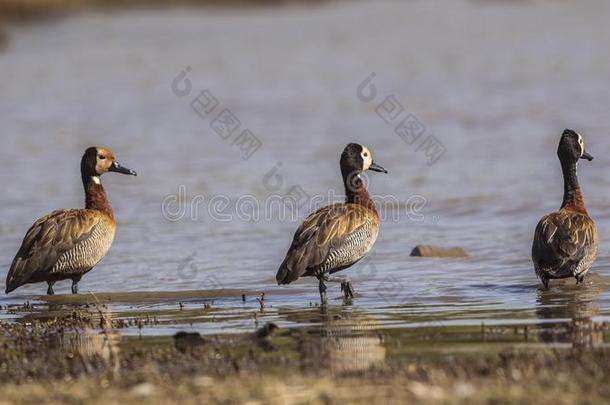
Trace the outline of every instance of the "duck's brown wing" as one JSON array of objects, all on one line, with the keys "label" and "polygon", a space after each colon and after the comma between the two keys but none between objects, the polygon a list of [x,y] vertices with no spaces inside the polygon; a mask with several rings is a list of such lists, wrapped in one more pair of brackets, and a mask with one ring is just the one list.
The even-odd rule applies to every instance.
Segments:
[{"label": "duck's brown wing", "polygon": [[30,281],[40,281],[39,278],[45,278],[65,252],[69,251],[92,235],[94,230],[100,219],[93,211],[80,209],[73,210],[58,210],[38,220],[27,232],[20,248],[13,261],[6,280],[6,289],[7,293]]},{"label": "duck's brown wing", "polygon": [[586,271],[594,261],[597,254],[597,230],[595,224],[587,215],[568,210],[561,210],[542,218],[536,229],[532,249],[532,258],[538,273],[544,272],[553,278],[560,278],[574,276]]},{"label": "duck's brown wing", "polygon": [[356,204],[334,204],[323,208],[308,217],[296,232],[291,246],[276,276],[277,284],[288,284],[304,275],[311,275],[315,271],[331,272],[354,263],[362,258],[370,249],[377,236],[379,224],[378,217],[371,210]]}]

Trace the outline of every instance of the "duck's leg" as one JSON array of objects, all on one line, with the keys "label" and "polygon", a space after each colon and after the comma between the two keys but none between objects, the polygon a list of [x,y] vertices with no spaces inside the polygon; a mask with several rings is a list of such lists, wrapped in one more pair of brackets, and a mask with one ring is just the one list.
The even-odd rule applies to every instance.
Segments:
[{"label": "duck's leg", "polygon": [[78,294],[78,282],[79,281],[73,280],[71,290],[73,295],[74,294]]},{"label": "duck's leg", "polygon": [[576,284],[579,285],[577,284],[582,284],[584,280],[584,275],[578,275],[574,277],[576,278]]},{"label": "duck's leg", "polygon": [[54,295],[53,285],[55,284],[55,281],[49,281],[48,284],[47,295]]},{"label": "duck's leg", "polygon": [[354,293],[353,288],[350,281],[346,280],[341,283],[341,291],[343,292],[346,299],[350,299],[354,298]]},{"label": "duck's leg", "polygon": [[78,294],[78,284],[81,279],[81,277],[77,277],[72,279],[72,286],[71,291],[72,289],[72,294]]},{"label": "duck's leg", "polygon": [[318,277],[319,283],[319,289],[321,301],[321,305],[326,306],[327,304],[327,293],[326,295],[327,288],[325,284],[326,278],[327,280],[327,275],[324,274]]}]

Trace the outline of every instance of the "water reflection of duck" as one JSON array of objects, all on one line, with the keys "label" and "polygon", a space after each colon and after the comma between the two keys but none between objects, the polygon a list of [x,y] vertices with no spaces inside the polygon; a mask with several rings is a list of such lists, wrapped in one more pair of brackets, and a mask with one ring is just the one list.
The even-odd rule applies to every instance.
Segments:
[{"label": "water reflection of duck", "polygon": [[338,318],[329,318],[319,327],[310,328],[298,331],[296,338],[298,350],[301,356],[301,363],[304,369],[313,371],[324,369],[337,373],[364,371],[383,366],[386,359],[386,350],[382,343],[380,335],[376,332],[379,326],[377,322],[364,316],[352,314],[346,314]]},{"label": "water reflection of duck", "polygon": [[112,328],[112,319],[113,315],[110,309],[105,307],[99,309],[100,323],[101,331],[96,330],[89,327],[81,328],[75,327],[61,333],[51,334],[51,347],[56,348],[61,352],[69,354],[78,354],[82,360],[83,365],[87,368],[92,368],[94,364],[101,362],[111,371],[116,374],[120,371],[120,352],[119,345],[121,338],[120,334]]},{"label": "water reflection of duck", "polygon": [[[374,163],[371,153],[368,148],[362,145],[351,143],[344,150],[341,156],[340,164],[346,195],[346,202],[329,205],[310,215],[296,231],[290,248],[276,275],[278,284],[289,284],[304,276],[314,277],[318,279],[322,304],[326,304],[326,281],[330,281],[330,274],[346,269],[359,261],[370,251],[376,240],[379,232],[379,216],[360,174],[367,170],[388,173],[384,168]],[[348,281],[343,280],[341,287],[347,299],[353,297],[352,287]]]},{"label": "water reflection of duck", "polygon": [[603,324],[592,320],[600,311],[597,302],[603,291],[607,289],[609,283],[603,278],[597,275],[594,283],[587,283],[583,286],[561,284],[550,290],[538,290],[536,314],[539,320],[539,337],[542,342],[552,344],[569,343],[576,348],[584,348],[595,347],[603,342]]},{"label": "water reflection of duck", "polygon": [[564,182],[564,193],[563,202],[559,211],[549,214],[542,218],[536,228],[532,248],[532,257],[536,273],[547,289],[550,279],[557,279],[575,277],[580,284],[597,256],[598,236],[596,225],[588,215],[577,177],[577,163],[579,159],[586,159],[590,161],[594,158],[585,151],[584,141],[581,135],[567,128],[562,135],[557,153],[562,167]]}]

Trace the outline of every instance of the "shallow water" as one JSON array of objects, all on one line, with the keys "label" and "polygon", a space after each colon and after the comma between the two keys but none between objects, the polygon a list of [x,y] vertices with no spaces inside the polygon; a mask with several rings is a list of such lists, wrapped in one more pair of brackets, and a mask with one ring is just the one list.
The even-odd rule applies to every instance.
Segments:
[{"label": "shallow water", "polygon": [[[123,164],[140,172],[138,178],[105,175],[104,182],[114,204],[119,227],[111,253],[79,284],[85,300],[103,296],[117,318],[156,316],[160,322],[125,328],[125,334],[167,335],[183,329],[209,334],[249,332],[262,322],[273,321],[284,327],[326,325],[319,312],[317,289],[312,279],[277,288],[273,278],[300,220],[320,202],[342,198],[337,156],[348,141],[366,143],[390,175],[368,175],[370,191],[386,203],[380,210],[385,219],[373,255],[348,271],[358,295],[350,307],[335,299],[330,310],[355,312],[373,321],[376,329],[399,329],[417,341],[428,328],[468,332],[481,343],[481,326],[529,325],[542,342],[574,343],[574,326],[610,321],[610,246],[604,232],[610,225],[609,158],[602,153],[610,148],[607,81],[610,57],[606,51],[610,33],[607,3],[491,2],[445,1],[430,5],[423,2],[342,2],[309,7],[151,11],[89,14],[34,25],[9,27],[10,43],[0,54],[2,140],[0,182],[6,191],[0,197],[3,213],[0,228],[0,263],[5,273],[26,229],[35,219],[55,208],[83,205],[78,164],[84,148],[95,143],[112,149]],[[540,291],[528,256],[534,227],[540,217],[558,207],[563,187],[555,150],[560,132],[569,126],[583,133],[594,162],[581,164],[579,172],[590,212],[601,230],[600,255],[584,285],[575,287],[573,280],[553,283],[549,291]],[[57,308],[44,303],[44,285],[30,285],[0,299],[3,319],[51,316]],[[413,247],[418,243],[463,247],[472,255],[467,260],[409,258]],[[425,134],[410,146],[394,132],[395,125],[410,112],[425,126]],[[211,127],[211,121],[227,107],[242,123],[225,141]],[[391,126],[378,115],[378,105],[392,94],[405,110]],[[209,115],[199,116],[189,105],[205,89],[220,103]],[[263,144],[245,161],[237,136],[248,128]],[[446,151],[432,166],[420,143],[433,134]],[[276,201],[298,186],[309,196],[297,211]],[[192,88],[182,97],[184,82],[174,80],[186,67]],[[373,71],[377,95],[369,102],[370,87],[360,85]],[[75,298],[57,295],[52,304],[70,304]],[[55,286],[58,294],[68,294],[68,282]],[[264,313],[255,297],[266,292]],[[25,301],[37,303],[32,311],[20,309]],[[331,297],[339,297],[339,286],[332,286]]]}]

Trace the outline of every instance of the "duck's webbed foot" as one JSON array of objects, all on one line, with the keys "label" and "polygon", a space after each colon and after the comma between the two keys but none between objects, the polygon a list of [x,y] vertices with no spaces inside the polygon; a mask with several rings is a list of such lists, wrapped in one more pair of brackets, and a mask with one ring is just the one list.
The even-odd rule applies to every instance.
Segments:
[{"label": "duck's webbed foot", "polygon": [[326,280],[327,281],[333,282],[340,283],[341,287],[341,291],[343,294],[345,299],[348,300],[354,298],[354,291],[351,283],[348,278],[340,277],[327,277]]}]

